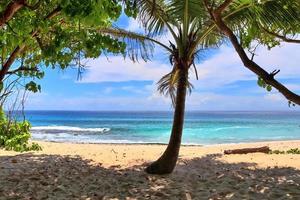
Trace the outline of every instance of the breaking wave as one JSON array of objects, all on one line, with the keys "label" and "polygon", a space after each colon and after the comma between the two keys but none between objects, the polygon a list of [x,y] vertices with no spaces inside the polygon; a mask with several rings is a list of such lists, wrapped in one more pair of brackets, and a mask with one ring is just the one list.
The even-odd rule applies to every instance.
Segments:
[{"label": "breaking wave", "polygon": [[110,128],[84,128],[68,126],[38,126],[36,127],[32,127],[31,130],[37,132],[72,132],[78,132],[82,133],[86,132],[93,133],[102,133],[109,132],[110,130]]}]

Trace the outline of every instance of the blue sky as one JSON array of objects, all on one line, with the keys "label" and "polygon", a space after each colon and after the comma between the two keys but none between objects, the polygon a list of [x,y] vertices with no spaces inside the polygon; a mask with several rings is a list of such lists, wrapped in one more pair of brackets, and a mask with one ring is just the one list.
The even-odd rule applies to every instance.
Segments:
[{"label": "blue sky", "polygon": [[[40,82],[42,86],[42,92],[38,94],[30,94],[27,101],[26,109],[31,110],[171,110],[170,99],[157,94],[156,87],[156,83],[160,77],[170,71],[171,67],[168,61],[168,55],[159,48],[156,48],[152,60],[147,62],[132,63],[130,60],[125,59],[121,56],[102,56],[97,59],[87,61],[88,67],[84,73],[81,80],[77,80],[77,70],[69,68],[66,71],[46,69],[46,74],[44,79]],[[187,110],[299,110],[299,108],[289,108],[286,100],[277,91],[267,92],[256,85],[257,77],[248,70],[244,68],[230,44],[226,44],[217,49],[204,52],[197,66],[199,77],[199,81],[195,80],[194,74],[191,74],[191,80],[195,88],[187,100]],[[270,72],[276,69],[282,69],[277,77],[293,91],[300,93],[300,45],[283,43],[280,47],[276,47],[270,51],[261,47],[257,52],[258,56],[254,60]],[[122,15],[119,21],[117,22],[118,26],[134,31],[141,31],[137,22]],[[168,41],[168,34],[161,39],[164,43]]]}]

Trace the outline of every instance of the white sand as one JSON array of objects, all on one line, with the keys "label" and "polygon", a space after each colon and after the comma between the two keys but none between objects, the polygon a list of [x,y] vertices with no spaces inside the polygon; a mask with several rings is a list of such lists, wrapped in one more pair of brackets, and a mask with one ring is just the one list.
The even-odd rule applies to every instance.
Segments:
[{"label": "white sand", "polygon": [[300,148],[300,141],[281,141],[277,142],[270,142],[205,146],[182,146],[178,164],[174,172],[170,175],[159,176],[146,174],[143,170],[147,162],[157,159],[167,146],[163,145],[82,144],[37,142],[43,147],[43,151],[30,153],[18,153],[0,150],[0,199],[137,199],[300,199],[300,155],[293,155],[289,154],[281,155],[256,153],[244,155],[222,155],[225,149],[249,147],[269,146],[273,150],[287,150],[293,148]]}]

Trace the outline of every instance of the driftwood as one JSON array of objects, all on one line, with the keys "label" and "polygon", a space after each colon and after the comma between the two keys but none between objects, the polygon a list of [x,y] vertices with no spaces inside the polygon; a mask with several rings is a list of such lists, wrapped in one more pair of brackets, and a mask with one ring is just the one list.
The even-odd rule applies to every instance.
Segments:
[{"label": "driftwood", "polygon": [[254,153],[259,152],[264,153],[268,153],[270,152],[270,148],[267,146],[262,146],[264,147],[252,148],[246,148],[240,149],[226,150],[225,149],[224,154],[241,154]]}]

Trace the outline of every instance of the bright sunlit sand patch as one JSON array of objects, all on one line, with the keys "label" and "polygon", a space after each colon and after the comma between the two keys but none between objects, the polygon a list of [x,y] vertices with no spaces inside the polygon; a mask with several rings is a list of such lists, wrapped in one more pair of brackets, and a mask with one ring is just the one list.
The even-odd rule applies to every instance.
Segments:
[{"label": "bright sunlit sand patch", "polygon": [[250,197],[260,199],[295,199],[300,198],[299,188],[300,180],[300,155],[288,154],[273,155],[259,153],[243,155],[222,155],[225,149],[249,147],[256,147],[267,145],[272,149],[284,150],[300,147],[300,141],[281,141],[277,142],[270,142],[205,146],[182,146],[179,161],[173,174],[161,176],[146,174],[143,170],[147,163],[156,159],[165,149],[166,145],[83,144],[37,142],[43,146],[43,151],[31,153],[18,153],[0,150],[0,199],[7,199],[11,198],[22,199],[33,197],[40,199],[114,199],[222,199],[244,199]]}]

